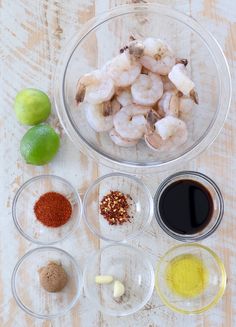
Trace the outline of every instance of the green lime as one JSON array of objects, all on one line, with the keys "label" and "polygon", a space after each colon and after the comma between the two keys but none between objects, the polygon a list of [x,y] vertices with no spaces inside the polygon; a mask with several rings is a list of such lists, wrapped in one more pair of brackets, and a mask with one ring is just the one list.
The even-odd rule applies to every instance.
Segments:
[{"label": "green lime", "polygon": [[51,161],[58,151],[60,144],[60,140],[59,136],[52,127],[46,124],[41,124],[31,128],[26,132],[21,141],[20,146],[20,150],[21,154],[25,160],[28,164],[37,165],[42,165],[46,164]]},{"label": "green lime", "polygon": [[15,99],[14,107],[17,119],[21,124],[28,125],[35,125],[44,121],[47,119],[51,112],[51,104],[49,99],[47,95],[43,92],[39,90],[35,89],[27,88],[29,89],[24,89],[18,93]]}]

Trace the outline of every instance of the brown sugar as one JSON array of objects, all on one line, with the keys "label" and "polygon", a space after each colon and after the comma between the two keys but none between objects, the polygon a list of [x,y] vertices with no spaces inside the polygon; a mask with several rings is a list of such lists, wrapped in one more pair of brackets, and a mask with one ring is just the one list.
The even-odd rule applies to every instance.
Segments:
[{"label": "brown sugar", "polygon": [[54,262],[49,262],[47,265],[39,269],[39,277],[41,286],[48,292],[59,292],[66,286],[68,279],[67,273],[64,269],[61,264]]}]

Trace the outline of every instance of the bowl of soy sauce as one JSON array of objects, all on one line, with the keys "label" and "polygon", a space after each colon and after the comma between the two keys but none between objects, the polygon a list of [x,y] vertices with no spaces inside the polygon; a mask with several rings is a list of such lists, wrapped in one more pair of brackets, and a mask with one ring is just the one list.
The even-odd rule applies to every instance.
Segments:
[{"label": "bowl of soy sauce", "polygon": [[224,201],[220,190],[214,181],[207,176],[201,173],[192,171],[182,171],[172,175],[162,182],[157,191],[154,198],[154,210],[157,221],[162,229],[170,236],[180,241],[187,242],[199,241],[208,237],[216,230],[222,220],[224,209]]}]

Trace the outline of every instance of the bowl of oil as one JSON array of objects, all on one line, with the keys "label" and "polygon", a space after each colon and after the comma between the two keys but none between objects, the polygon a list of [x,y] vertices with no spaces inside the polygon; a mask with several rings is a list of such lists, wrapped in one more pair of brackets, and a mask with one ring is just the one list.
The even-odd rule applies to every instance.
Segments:
[{"label": "bowl of oil", "polygon": [[196,243],[189,244],[175,246],[165,253],[159,262],[156,272],[156,280],[155,284],[157,292],[164,304],[174,311],[186,314],[199,314],[208,310],[217,304],[223,295],[226,287],[226,274],[224,266],[221,260],[211,249]]}]

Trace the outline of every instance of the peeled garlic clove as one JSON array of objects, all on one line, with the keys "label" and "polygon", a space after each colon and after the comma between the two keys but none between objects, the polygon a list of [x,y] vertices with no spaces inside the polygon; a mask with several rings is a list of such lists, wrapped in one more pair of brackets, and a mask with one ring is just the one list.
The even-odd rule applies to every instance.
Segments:
[{"label": "peeled garlic clove", "polygon": [[119,282],[121,281],[116,280],[114,283],[114,286],[113,295],[115,298],[120,297],[125,293],[125,288],[123,284],[124,283]]},{"label": "peeled garlic clove", "polygon": [[107,275],[97,275],[95,278],[95,282],[98,284],[108,284],[112,282],[113,280],[113,276]]},{"label": "peeled garlic clove", "polygon": [[185,64],[178,64],[174,65],[168,76],[170,80],[175,86],[178,90],[182,92],[184,95],[189,96],[190,92],[194,89],[195,85],[192,81],[187,75],[187,71],[185,66],[183,65]]}]

